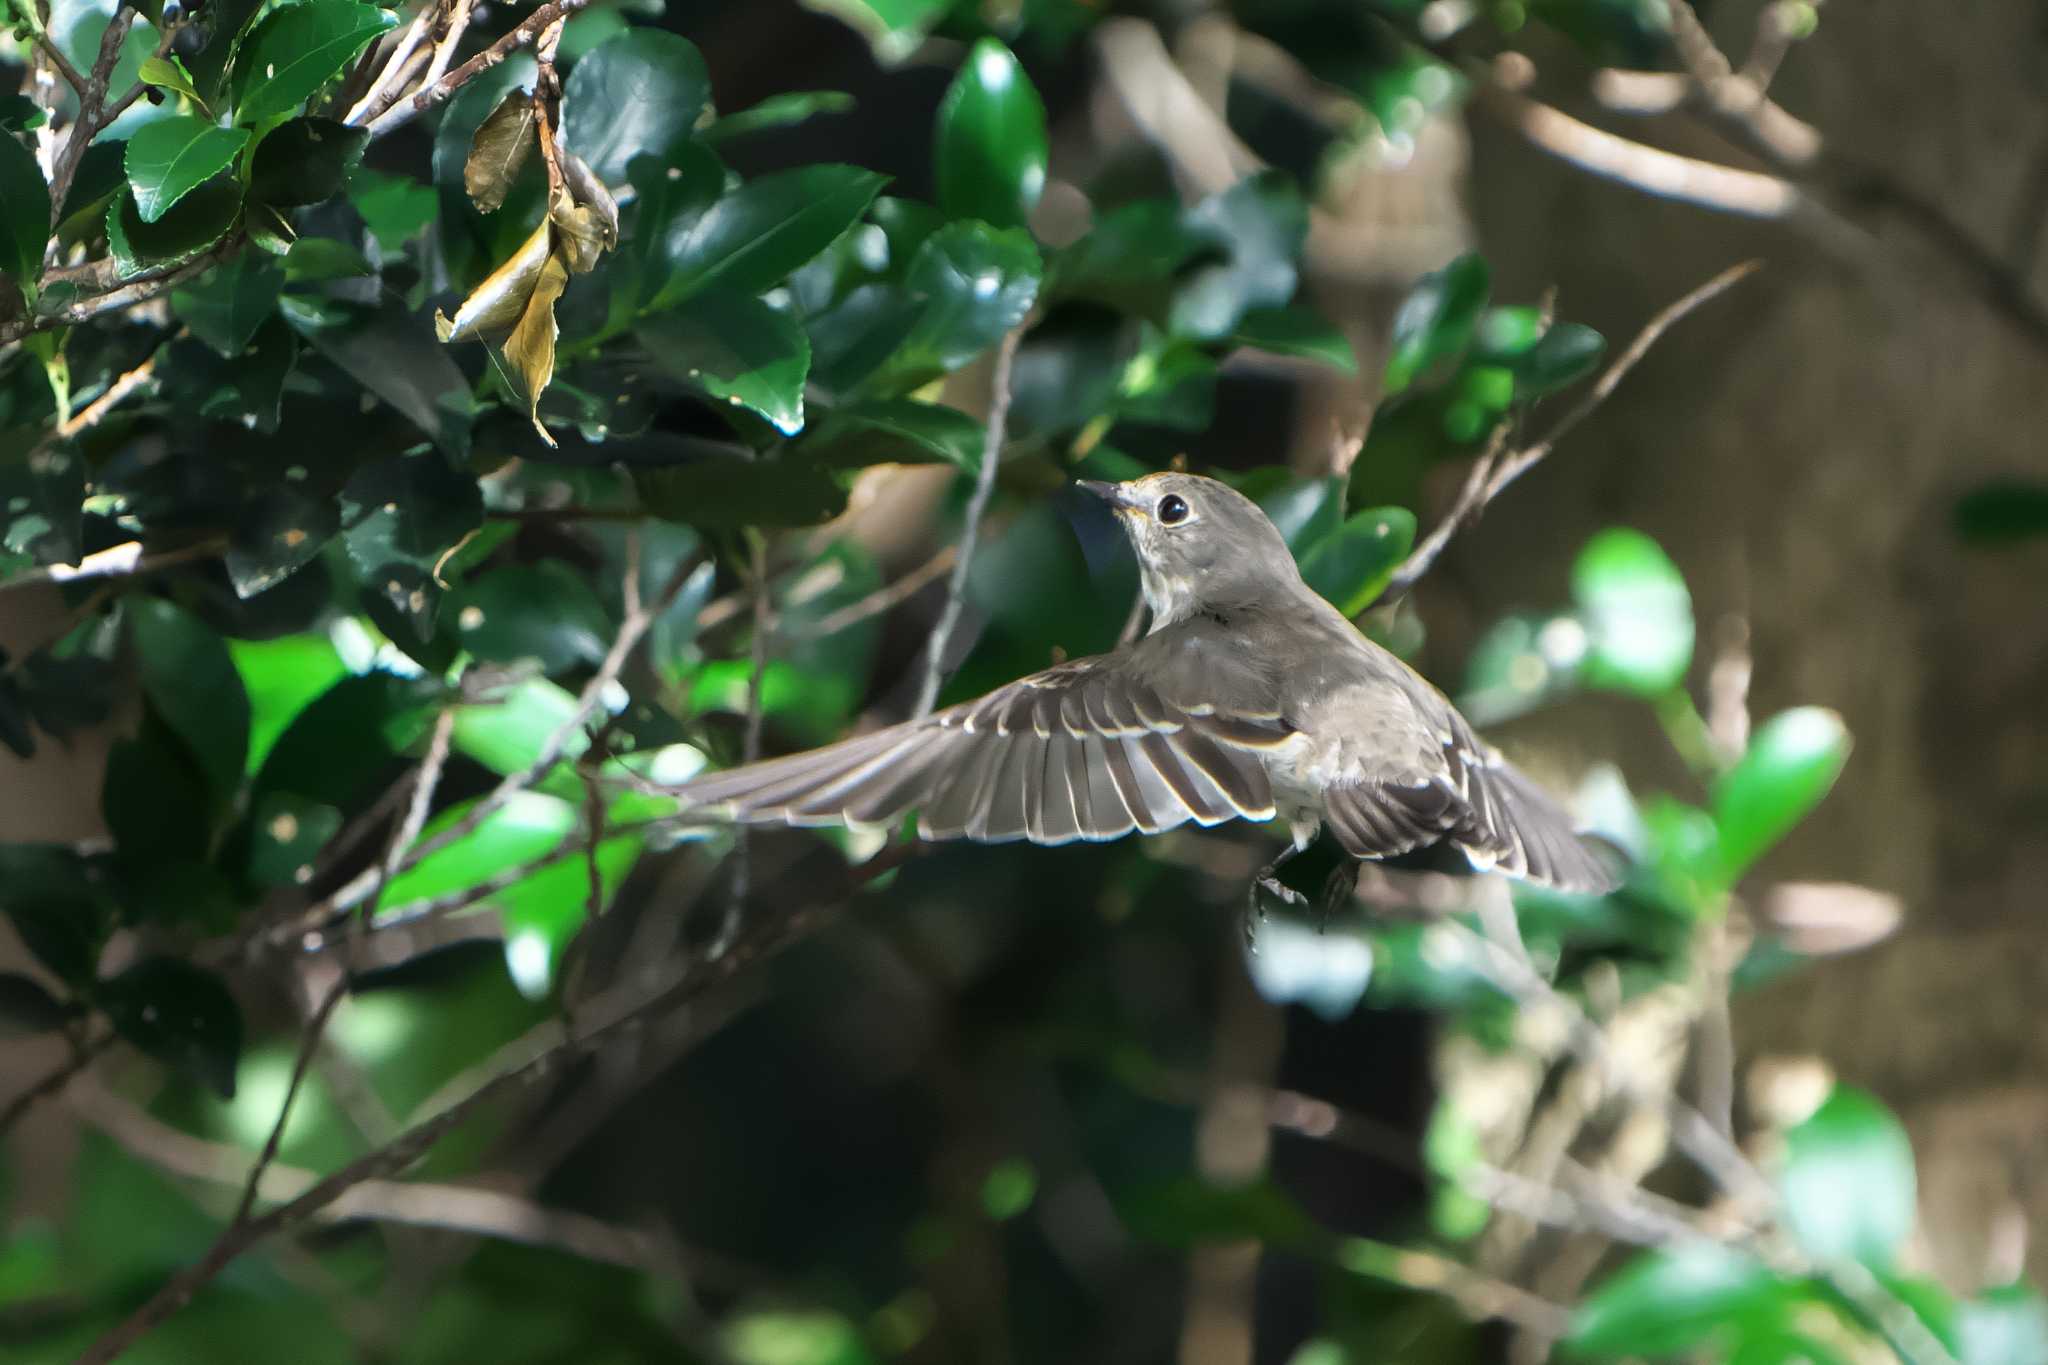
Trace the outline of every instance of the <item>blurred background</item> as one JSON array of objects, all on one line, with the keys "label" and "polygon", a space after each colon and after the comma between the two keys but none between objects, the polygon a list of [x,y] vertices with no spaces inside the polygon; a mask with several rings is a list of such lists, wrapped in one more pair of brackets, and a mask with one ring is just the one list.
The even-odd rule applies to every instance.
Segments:
[{"label": "blurred background", "polygon": [[[744,945],[800,911],[817,921],[469,1112],[436,1146],[236,1259],[124,1360],[1023,1362],[2048,1361],[2048,1249],[2048,957],[2038,902],[2048,875],[2048,252],[2048,14],[2040,6],[1646,0],[622,1],[579,14],[562,41],[573,146],[578,62],[658,28],[695,44],[720,117],[796,92],[844,91],[710,144],[743,183],[835,162],[890,176],[884,195],[962,216],[948,129],[985,107],[993,145],[1032,135],[1005,82],[1036,89],[1047,154],[1019,219],[1048,262],[1011,375],[1010,437],[950,645],[945,702],[1114,641],[1132,617],[1135,571],[1110,520],[1064,484],[1176,465],[1244,481],[1364,628],[1412,660],[1498,744],[1639,860],[1614,898],[1514,895],[1428,867],[1371,868],[1328,927],[1275,915],[1248,956],[1237,917],[1273,832],[1238,825],[1097,847],[902,847],[824,832],[655,833],[586,895],[580,856],[549,889],[369,923],[255,1205],[269,1208],[573,1030],[577,1009],[718,950],[729,903]],[[740,510],[707,524],[695,482],[624,550],[659,481],[621,475],[587,411],[539,409],[583,458],[540,450],[515,392],[470,456],[496,542],[497,596],[450,595],[440,619],[503,605],[524,635],[432,659],[334,577],[269,627],[247,613],[301,580],[238,600],[218,564],[189,563],[91,604],[80,584],[0,583],[0,643],[12,657],[102,658],[98,706],[58,722],[32,707],[33,755],[0,752],[0,832],[11,847],[118,849],[179,799],[109,758],[197,683],[138,599],[206,621],[274,739],[345,667],[292,641],[400,650],[474,714],[506,712],[518,766],[563,710],[508,711],[461,672],[539,657],[565,699],[593,672],[617,626],[619,577],[700,563],[660,620],[595,753],[784,753],[910,712],[979,464],[911,455],[874,413],[820,515],[760,504],[811,496],[796,474],[719,484]],[[232,994],[239,1047],[97,1043],[118,1002],[60,984],[22,857],[1,867],[12,1037],[0,1038],[0,1103],[27,1093],[84,1044],[93,1060],[11,1114],[0,1172],[0,1336],[13,1360],[70,1359],[214,1246],[293,1081],[304,1026],[343,969],[336,957],[249,935],[255,899],[173,922],[123,910],[95,949],[101,983],[151,950],[206,965]],[[347,196],[303,212],[301,232],[359,244],[415,318],[448,310],[521,240],[459,202],[461,154],[491,102],[373,140]],[[1672,324],[1557,448],[1468,520],[1414,591],[1374,602],[1407,547],[1454,512],[1474,462],[1543,438],[1661,309],[1746,260],[1763,268]],[[372,797],[421,763],[434,713],[394,732],[395,705],[309,733],[298,761],[323,770],[380,734]],[[1163,278],[1178,311],[1230,273],[1267,310],[1186,342],[1125,298]],[[914,384],[914,400],[986,421],[1001,326]],[[314,429],[318,386],[379,385],[297,322],[305,377],[269,441]],[[435,818],[492,788],[490,745],[459,719]],[[659,408],[649,431],[782,450],[763,424],[729,433],[701,397]],[[858,386],[813,326],[811,441]],[[810,264],[763,296],[803,314],[860,286]],[[379,893],[384,908],[481,886],[507,856]],[[1190,222],[1223,224],[1223,264],[1148,261]],[[104,472],[173,418],[149,407],[86,454]],[[427,186],[418,228],[383,241],[377,189]],[[152,438],[236,470],[246,434]],[[131,324],[71,373],[135,366]],[[635,176],[621,256],[654,210]],[[464,381],[504,400],[474,346]],[[111,610],[136,644],[86,639]],[[974,82],[991,50],[1018,75]],[[36,577],[18,522],[8,563]],[[1328,861],[1288,878],[1313,895]]]}]

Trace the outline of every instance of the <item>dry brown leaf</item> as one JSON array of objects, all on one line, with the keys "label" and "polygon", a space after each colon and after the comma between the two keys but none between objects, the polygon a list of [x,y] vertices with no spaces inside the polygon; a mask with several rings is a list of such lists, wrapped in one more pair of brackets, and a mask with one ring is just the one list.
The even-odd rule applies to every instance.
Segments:
[{"label": "dry brown leaf", "polygon": [[586,204],[570,204],[565,196],[558,197],[550,218],[557,235],[557,253],[573,273],[582,274],[593,270],[604,252],[611,244],[597,210]]},{"label": "dry brown leaf", "polygon": [[505,262],[466,298],[451,321],[437,310],[435,319],[437,336],[444,342],[484,339],[507,332],[520,323],[536,283],[552,253],[552,225],[544,220],[515,254]]},{"label": "dry brown leaf", "polygon": [[485,120],[475,135],[464,168],[464,187],[481,212],[490,213],[501,207],[526,160],[536,144],[534,105],[529,92],[514,88]]},{"label": "dry brown leaf", "polygon": [[617,202],[605,184],[579,156],[565,150],[558,150],[558,158],[563,174],[564,187],[576,204],[587,206],[594,211],[603,228],[603,246],[609,250],[617,244],[619,232],[619,214]]}]

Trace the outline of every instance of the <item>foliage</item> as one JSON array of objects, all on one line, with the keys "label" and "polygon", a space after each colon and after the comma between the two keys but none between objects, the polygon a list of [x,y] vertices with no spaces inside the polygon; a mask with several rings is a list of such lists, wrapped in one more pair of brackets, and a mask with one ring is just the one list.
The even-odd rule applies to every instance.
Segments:
[{"label": "foliage", "polygon": [[[897,575],[839,519],[881,467],[933,465],[944,531],[990,461],[1001,533],[961,578],[979,626],[952,695],[1115,641],[1133,572],[1106,525],[1060,500],[1072,477],[1131,477],[1207,427],[1235,373],[1281,356],[1348,373],[1358,362],[1300,279],[1316,184],[1270,168],[1184,202],[1144,172],[1091,185],[1085,230],[1047,233],[1048,109],[1030,72],[1065,62],[1094,5],[815,0],[896,63],[933,39],[954,67],[929,130],[932,192],[858,164],[750,156],[755,137],[803,137],[852,101],[812,90],[722,109],[689,13],[592,5],[525,53],[465,75],[409,145],[383,142],[372,82],[411,16],[358,0],[140,7],[136,105],[55,178],[31,150],[36,117],[96,118],[74,93],[52,110],[1,108],[0,592],[43,583],[70,614],[63,634],[0,664],[0,742],[23,758],[127,708],[104,768],[105,841],[0,845],[0,904],[37,970],[0,975],[0,1030],[122,1042],[168,1069],[143,1123],[230,1148],[237,1172],[277,1127],[284,1163],[325,1171],[377,1144],[378,1123],[417,1122],[468,1069],[571,1004],[583,963],[613,910],[726,876],[735,858],[784,899],[825,883],[816,847],[676,825],[672,801],[643,787],[740,758],[750,712],[778,748],[834,738],[917,668],[868,602]],[[388,1358],[879,1360],[943,1338],[924,1280],[997,1246],[1046,1305],[1101,1313],[1062,1266],[1069,1199],[1152,1258],[1191,1244],[1254,1239],[1323,1264],[1338,1303],[1407,1264],[1330,1236],[1279,1187],[1215,1188],[1194,1173],[1194,1121],[1161,1098],[1221,999],[1213,981],[1171,1000],[1128,984],[1201,955],[1215,925],[1184,912],[1208,893],[1188,863],[1135,844],[1016,862],[1007,851],[888,872],[889,903],[850,976],[814,947],[775,970],[786,1013],[691,1060],[688,1140],[709,1168],[738,1152],[744,1182],[691,1184],[709,1236],[762,1264],[698,1304],[647,1254],[633,1269],[502,1244],[457,1263]],[[1699,776],[1704,805],[1604,781],[1587,802],[1635,870],[1612,898],[1522,897],[1521,932],[1552,987],[1574,1000],[1622,967],[1629,999],[1688,978],[1735,890],[1828,794],[1850,750],[1840,718],[1808,705],[1766,720],[1739,753],[1715,752],[1687,691],[1697,632],[1681,571],[1648,535],[1610,527],[1580,549],[1567,608],[1502,620],[1477,643],[1461,702],[1484,725],[1586,691],[1650,709]],[[1376,602],[1416,541],[1424,479],[1593,375],[1604,338],[1534,302],[1497,302],[1487,262],[1469,254],[1420,279],[1391,325],[1380,408],[1349,471],[1306,477],[1264,452],[1222,472],[1271,513],[1316,591],[1412,653],[1414,617]],[[1718,1243],[1658,1246],[1610,1266],[1572,1312],[1567,1347],[1588,1358],[1849,1359],[1890,1331],[1827,1276],[1841,1262],[1896,1280],[1915,1205],[1911,1147],[1877,1099],[1841,1086],[1784,1134],[1777,1183],[1798,1266]],[[75,1226],[21,1225],[0,1252],[11,1335],[26,1360],[68,1356],[211,1243],[221,1213],[121,1145],[89,1140]],[[905,1068],[859,1022],[882,969],[990,988],[934,1070],[980,1119],[969,1193],[926,1187],[922,1145],[850,1126],[841,1169],[782,1173],[767,1127],[801,1119],[766,1058],[822,1092],[845,1079],[769,1032],[831,1045],[896,1084]],[[1250,972],[1267,996],[1342,1019],[1364,1002],[1430,1008],[1452,1034],[1498,1041],[1505,1000],[1441,926],[1372,919],[1330,932],[1276,922]],[[341,1235],[214,1282],[148,1340],[163,1358],[252,1358],[289,1327],[308,1359],[345,1358],[335,1304],[415,1262],[393,1241]],[[1398,139],[1456,84],[1408,33],[1415,6],[1388,2],[1363,38],[1348,18],[1300,55]],[[2021,1287],[1967,1303],[1903,1279],[1897,1294],[1963,1362],[2043,1358],[2042,1304]],[[300,1024],[275,1009],[296,953],[355,964],[357,993],[331,1025],[341,1064],[312,1070],[287,1124]],[[1431,1124],[1432,1241],[1453,1246],[1486,1221],[1473,1128],[1447,1103]],[[1663,52],[1662,6],[1593,0],[1526,7],[1602,55]],[[1020,1087],[1070,1092],[1071,1132],[1043,1144],[960,1078],[1022,1052]],[[1046,918],[1057,952],[997,969],[1000,942],[956,913],[983,902]],[[1965,499],[1958,526],[1989,543],[2039,531],[2037,487]],[[978,404],[985,361],[1019,331],[1009,442],[989,449]],[[502,1118],[471,1116],[438,1150],[430,1177],[463,1173],[510,1138]],[[88,68],[109,14],[63,3],[46,19],[19,6],[21,44],[58,25]],[[498,945],[379,966],[376,949],[437,928]],[[1029,1359],[1079,1352],[1028,1298],[1012,1307]],[[846,834],[825,845],[834,876],[869,865],[881,840]],[[524,16],[493,14],[464,55],[503,39]],[[403,815],[422,766],[439,776],[414,824]],[[1316,1359],[1377,1359],[1365,1331]],[[49,572],[131,556],[133,573]],[[1785,971],[1790,949],[1761,941],[1751,959]]]}]

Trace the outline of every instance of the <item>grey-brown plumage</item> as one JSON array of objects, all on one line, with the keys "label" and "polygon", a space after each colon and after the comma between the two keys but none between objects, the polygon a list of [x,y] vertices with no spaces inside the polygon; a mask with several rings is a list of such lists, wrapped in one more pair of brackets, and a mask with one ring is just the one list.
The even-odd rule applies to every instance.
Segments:
[{"label": "grey-brown plumage", "polygon": [[1325,827],[1356,858],[1383,858],[1448,841],[1474,864],[1561,889],[1599,892],[1615,885],[1613,868],[1575,834],[1567,816],[1545,793],[1479,740],[1444,696],[1305,585],[1280,534],[1254,503],[1215,480],[1168,472],[1121,484],[1087,484],[1115,507],[1137,553],[1153,625],[1146,637],[1108,654],[1064,663],[930,716],[815,750],[702,777],[677,790],[691,805],[720,807],[736,821],[889,824],[916,809],[923,838],[1064,843],[1237,819],[1287,821],[1297,851]]}]

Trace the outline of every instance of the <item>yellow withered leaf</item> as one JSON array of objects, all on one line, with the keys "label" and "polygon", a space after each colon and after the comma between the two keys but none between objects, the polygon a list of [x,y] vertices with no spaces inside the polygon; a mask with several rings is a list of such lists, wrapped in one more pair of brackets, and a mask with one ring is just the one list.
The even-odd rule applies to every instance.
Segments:
[{"label": "yellow withered leaf", "polygon": [[551,213],[551,221],[557,232],[557,253],[574,274],[588,273],[594,269],[603,253],[611,244],[598,211],[588,204],[570,204],[565,196],[558,197]]},{"label": "yellow withered leaf", "polygon": [[523,314],[503,346],[504,354],[527,393],[530,417],[542,440],[552,447],[557,444],[537,415],[538,401],[552,380],[558,327],[553,311],[565,288],[569,273],[559,254],[551,254],[542,266],[529,297]]},{"label": "yellow withered leaf", "polygon": [[514,88],[483,122],[475,135],[464,168],[464,187],[481,212],[490,213],[502,206],[516,178],[536,144],[535,112],[530,92]]},{"label": "yellow withered leaf", "polygon": [[601,226],[603,247],[608,250],[617,245],[619,231],[619,214],[617,202],[608,188],[581,158],[563,148],[557,155],[563,172],[564,187],[573,201],[592,210]]},{"label": "yellow withered leaf", "polygon": [[437,336],[444,342],[494,338],[515,328],[524,316],[528,301],[552,252],[552,227],[545,218],[523,245],[465,299],[452,320],[437,311],[435,319]]}]

